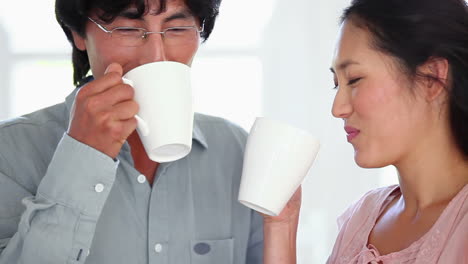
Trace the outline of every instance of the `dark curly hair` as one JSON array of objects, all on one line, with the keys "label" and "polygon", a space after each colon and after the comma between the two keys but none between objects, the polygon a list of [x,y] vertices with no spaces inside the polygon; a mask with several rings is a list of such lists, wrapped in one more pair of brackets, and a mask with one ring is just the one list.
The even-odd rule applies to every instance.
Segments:
[{"label": "dark curly hair", "polygon": [[430,78],[439,81],[436,76],[429,76],[418,72],[418,67],[433,58],[445,58],[449,64],[451,82],[445,87],[448,92],[449,115],[451,130],[457,146],[468,160],[468,10],[467,3],[463,0],[353,0],[351,4],[343,13],[340,21],[350,20],[354,24],[369,31],[372,37],[372,46],[378,50],[396,58],[407,74],[413,79],[417,77]]},{"label": "dark curly hair", "polygon": [[[82,36],[85,36],[85,26],[88,20],[89,11],[96,9],[102,11],[99,16],[103,21],[110,22],[116,18],[120,13],[130,6],[135,6],[137,9],[136,19],[148,13],[148,0],[56,0],[55,7],[56,18],[66,35],[73,48],[72,53],[72,60],[74,71],[73,80],[74,84],[78,86],[83,83],[90,68],[87,52],[79,50],[74,44],[72,34],[72,30]],[[198,18],[200,23],[204,25],[204,29],[201,35],[204,41],[208,38],[212,31],[215,23],[216,18],[219,12],[219,7],[221,0],[185,0],[185,3],[193,15]],[[160,0],[159,13],[165,10],[167,0]]]}]

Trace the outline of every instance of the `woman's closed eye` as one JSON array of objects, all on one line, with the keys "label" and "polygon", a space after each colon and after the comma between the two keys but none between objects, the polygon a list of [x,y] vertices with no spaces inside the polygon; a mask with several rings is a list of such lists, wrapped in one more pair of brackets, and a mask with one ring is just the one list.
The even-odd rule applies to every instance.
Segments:
[{"label": "woman's closed eye", "polygon": [[352,85],[356,84],[358,82],[363,78],[360,77],[358,78],[356,78],[349,80],[348,84],[349,86]]},{"label": "woman's closed eye", "polygon": [[[355,84],[361,80],[363,78],[361,77],[357,78],[355,78],[348,81],[347,85],[350,86]],[[335,80],[333,89],[337,89],[339,86],[339,85]]]}]

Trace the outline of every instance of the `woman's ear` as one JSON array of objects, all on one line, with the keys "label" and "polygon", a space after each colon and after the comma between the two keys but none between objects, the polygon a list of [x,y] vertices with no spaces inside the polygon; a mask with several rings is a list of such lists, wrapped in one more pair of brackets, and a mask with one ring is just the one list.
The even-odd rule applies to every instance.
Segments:
[{"label": "woman's ear", "polygon": [[79,50],[84,51],[86,50],[86,47],[85,38],[76,32],[74,31],[72,31],[72,33],[74,44]]},{"label": "woman's ear", "polygon": [[418,73],[422,75],[421,84],[422,89],[425,96],[428,101],[432,101],[436,100],[439,96],[445,89],[448,82],[449,72],[449,64],[446,58],[439,58],[433,57],[426,62],[418,68]]}]

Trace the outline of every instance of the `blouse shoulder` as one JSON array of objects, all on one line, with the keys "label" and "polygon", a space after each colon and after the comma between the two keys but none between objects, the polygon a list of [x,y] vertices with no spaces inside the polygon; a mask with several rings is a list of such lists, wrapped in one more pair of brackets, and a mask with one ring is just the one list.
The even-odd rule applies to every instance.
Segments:
[{"label": "blouse shoulder", "polygon": [[361,218],[364,217],[368,217],[374,210],[378,210],[391,194],[397,189],[399,189],[399,185],[393,185],[391,186],[383,187],[374,189],[369,191],[360,198],[360,199],[349,206],[344,213],[339,216],[337,220],[339,229],[341,230],[345,224],[349,221],[351,217],[357,217]]},{"label": "blouse shoulder", "polygon": [[366,242],[367,235],[364,231],[368,229],[373,223],[371,220],[378,215],[380,210],[391,194],[399,188],[398,184],[391,186],[374,189],[368,192],[357,201],[348,207],[346,211],[337,219],[339,231],[332,253],[328,259],[327,264],[348,263],[348,257],[358,253]]}]

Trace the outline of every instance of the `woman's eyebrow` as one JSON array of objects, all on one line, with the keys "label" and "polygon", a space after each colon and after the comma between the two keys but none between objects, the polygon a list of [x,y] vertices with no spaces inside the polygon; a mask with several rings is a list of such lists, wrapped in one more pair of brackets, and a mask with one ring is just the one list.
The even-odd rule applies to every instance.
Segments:
[{"label": "woman's eyebrow", "polygon": [[[355,61],[351,60],[345,60],[345,61],[341,63],[337,66],[338,70],[344,70],[351,65],[359,65],[359,63]],[[332,73],[336,73],[334,68],[332,67],[331,66],[330,70]]]}]

